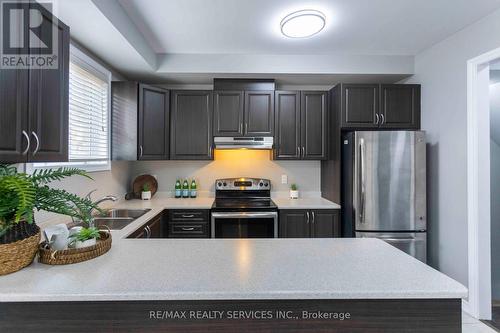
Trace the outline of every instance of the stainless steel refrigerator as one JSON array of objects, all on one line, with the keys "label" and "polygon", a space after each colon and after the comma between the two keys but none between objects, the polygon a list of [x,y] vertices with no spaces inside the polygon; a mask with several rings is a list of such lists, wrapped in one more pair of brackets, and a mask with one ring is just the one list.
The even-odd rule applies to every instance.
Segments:
[{"label": "stainless steel refrigerator", "polygon": [[344,134],[343,139],[342,162],[342,228],[344,237],[373,237],[381,239],[424,262],[426,262],[426,152],[425,131],[358,131]]}]

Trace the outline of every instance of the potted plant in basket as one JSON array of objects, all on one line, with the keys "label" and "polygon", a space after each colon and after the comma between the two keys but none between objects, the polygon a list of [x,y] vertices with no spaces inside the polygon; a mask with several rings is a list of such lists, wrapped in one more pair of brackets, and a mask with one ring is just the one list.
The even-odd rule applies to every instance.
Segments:
[{"label": "potted plant in basket", "polygon": [[65,168],[37,170],[31,175],[18,172],[16,166],[0,165],[0,275],[11,273],[21,269],[32,262],[37,251],[40,240],[40,228],[35,224],[33,215],[35,209],[70,216],[88,224],[92,222],[91,210],[97,208],[90,199],[80,197],[64,190],[49,187],[48,183],[76,175],[82,176],[91,179],[83,170],[72,168]]},{"label": "potted plant in basket", "polygon": [[82,248],[92,246],[96,244],[96,240],[100,238],[100,234],[98,229],[94,227],[89,227],[87,228],[83,228],[76,233],[69,236],[70,240],[70,245],[76,248]]}]

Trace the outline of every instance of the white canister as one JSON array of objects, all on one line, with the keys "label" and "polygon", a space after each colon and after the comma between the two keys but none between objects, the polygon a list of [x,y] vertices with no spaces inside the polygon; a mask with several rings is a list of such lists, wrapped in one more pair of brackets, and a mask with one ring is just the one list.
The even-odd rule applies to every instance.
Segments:
[{"label": "white canister", "polygon": [[142,200],[150,200],[152,195],[151,192],[152,191],[143,191],[142,190],[141,195]]},{"label": "white canister", "polygon": [[92,246],[96,244],[96,239],[94,238],[83,241],[77,241],[74,243],[74,247],[78,249],[78,248],[82,248]]},{"label": "white canister", "polygon": [[297,190],[290,190],[290,199],[298,199],[299,197],[299,191]]}]

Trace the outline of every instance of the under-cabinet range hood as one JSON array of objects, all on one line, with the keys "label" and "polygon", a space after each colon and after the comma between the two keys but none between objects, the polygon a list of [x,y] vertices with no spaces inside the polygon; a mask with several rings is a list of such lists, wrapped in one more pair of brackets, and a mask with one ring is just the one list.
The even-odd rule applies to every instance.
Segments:
[{"label": "under-cabinet range hood", "polygon": [[273,137],[214,137],[214,143],[216,149],[254,149],[269,150],[273,148]]}]

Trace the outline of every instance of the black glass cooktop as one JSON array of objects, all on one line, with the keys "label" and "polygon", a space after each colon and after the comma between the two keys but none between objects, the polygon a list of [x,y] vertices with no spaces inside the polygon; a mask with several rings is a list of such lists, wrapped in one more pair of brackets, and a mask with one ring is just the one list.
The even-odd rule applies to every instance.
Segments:
[{"label": "black glass cooktop", "polygon": [[243,199],[227,198],[222,199],[215,199],[215,200],[212,206],[212,210],[223,210],[227,211],[236,210],[276,210],[277,208],[276,204],[270,199]]}]

